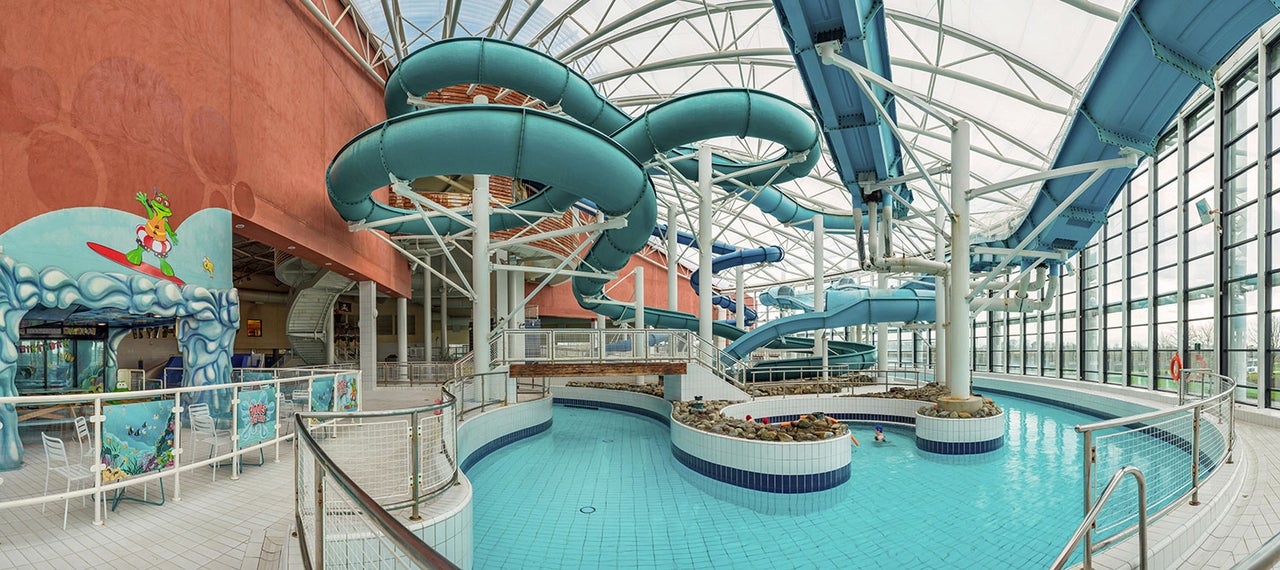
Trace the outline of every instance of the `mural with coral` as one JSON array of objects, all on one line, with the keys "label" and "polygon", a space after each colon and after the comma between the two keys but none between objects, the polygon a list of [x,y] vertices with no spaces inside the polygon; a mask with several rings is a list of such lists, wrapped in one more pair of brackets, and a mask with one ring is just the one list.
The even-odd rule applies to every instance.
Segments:
[{"label": "mural with coral", "polygon": [[102,430],[102,446],[103,482],[107,483],[171,467],[174,463],[174,441],[175,419],[172,401],[158,400],[146,402],[109,405],[102,408],[105,419]]},{"label": "mural with coral", "polygon": [[237,432],[239,436],[238,447],[242,448],[254,445],[272,438],[276,436],[277,412],[277,390],[272,387],[261,387],[256,389],[242,390],[239,395],[239,401],[237,415]]},{"label": "mural with coral", "polygon": [[335,385],[334,410],[342,412],[347,412],[358,411],[359,407],[358,388],[358,373],[341,373],[336,376]]}]

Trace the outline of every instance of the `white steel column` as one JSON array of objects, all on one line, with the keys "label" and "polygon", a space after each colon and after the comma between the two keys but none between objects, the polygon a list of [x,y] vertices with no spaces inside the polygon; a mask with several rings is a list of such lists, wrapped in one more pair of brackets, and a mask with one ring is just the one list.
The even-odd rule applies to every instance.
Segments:
[{"label": "white steel column", "polygon": [[[495,312],[496,320],[499,321],[506,318],[510,311],[510,304],[509,279],[505,270],[497,270],[493,272],[495,292],[495,299],[496,307]],[[496,254],[498,263],[506,266],[508,257],[507,252],[501,251]],[[510,328],[509,323],[501,325],[499,328]]]},{"label": "white steel column", "polygon": [[645,329],[645,300],[644,277],[644,266],[637,266],[634,270],[634,283],[635,303],[633,328],[638,329]]},{"label": "white steel column", "polygon": [[[517,330],[524,328],[525,318],[525,303],[523,302],[525,294],[524,279],[524,271],[512,271],[508,272],[509,287],[512,302],[517,305],[510,319],[509,329]],[[524,337],[517,333],[506,344],[509,351],[508,360],[519,360],[525,358],[525,350]]]},{"label": "white steel column", "polygon": [[[814,215],[813,220],[813,249],[814,267],[813,298],[814,312],[819,313],[825,311],[825,292],[824,288],[825,276],[825,257],[824,244],[825,238],[824,215]],[[821,356],[822,368],[822,376],[825,381],[828,377],[829,358],[826,341],[827,329],[814,330],[815,336],[814,350],[816,354]]]},{"label": "white steel column", "polygon": [[[886,371],[889,367],[888,362],[888,323],[882,322],[876,324],[876,341],[877,367]],[[878,274],[877,287],[882,290],[887,289],[889,280],[887,274],[882,273]],[[899,358],[901,357],[899,352]]]},{"label": "white steel column", "polygon": [[952,398],[968,399],[971,390],[970,351],[970,326],[971,318],[968,297],[970,282],[970,229],[969,204],[966,197],[970,184],[970,123],[960,119],[951,134],[951,209],[954,213],[952,226],[951,267],[948,282],[947,306],[949,311],[949,327],[945,334],[949,345],[947,352],[948,361],[947,365],[949,393]]},{"label": "white steel column", "polygon": [[667,232],[665,238],[666,243],[667,265],[667,308],[672,311],[678,311],[678,273],[677,236],[675,227],[676,213],[674,209],[667,209],[666,222]]},{"label": "white steel column", "polygon": [[397,354],[398,370],[397,377],[400,382],[408,382],[408,297],[401,297],[396,299],[397,317]]},{"label": "white steel column", "polygon": [[[440,294],[440,315],[441,351],[440,353],[441,359],[447,360],[450,358],[448,337],[449,335],[448,312],[448,307],[447,303],[449,284],[442,282]],[[441,267],[442,276],[448,263],[442,260]],[[445,255],[449,255],[446,251]]]},{"label": "white steel column", "polygon": [[376,386],[377,337],[376,332],[376,283],[372,281],[360,281],[358,285],[359,293],[359,357],[363,388],[367,390]]},{"label": "white steel column", "polygon": [[743,266],[737,266],[735,273],[735,301],[736,305],[735,318],[735,323],[737,327],[745,329],[745,304],[744,277]]},{"label": "white steel column", "polygon": [[423,268],[423,276],[424,280],[423,289],[423,300],[424,326],[423,330],[424,336],[424,345],[425,351],[424,362],[432,362],[432,335],[433,331],[432,320],[432,300],[431,296],[432,286],[432,275],[428,268],[431,263],[431,258],[427,256],[424,260],[427,266]]},{"label": "white steel column", "polygon": [[698,224],[699,269],[700,279],[698,286],[699,304],[699,336],[708,343],[714,343],[712,332],[712,281],[713,277],[712,262],[712,218],[713,214],[712,193],[712,155],[710,146],[704,144],[699,147],[697,156],[698,164],[698,191],[699,195]]},{"label": "white steel column", "polygon": [[475,295],[473,306],[473,321],[472,332],[475,373],[488,372],[490,367],[490,356],[489,343],[491,310],[490,306],[489,243],[490,239],[489,208],[490,192],[488,175],[475,175],[472,196],[472,215],[475,225],[472,237],[472,285]]},{"label": "white steel column", "polygon": [[325,338],[326,358],[325,363],[330,365],[336,363],[335,344],[335,316],[334,311],[336,307],[331,305],[326,319],[325,328]]},{"label": "white steel column", "polygon": [[[947,317],[944,291],[948,291],[947,276],[940,275],[935,277],[935,317],[934,358],[934,380],[940,382],[946,379],[946,325]],[[945,260],[945,236],[939,231],[935,236],[935,260],[941,262]],[[936,223],[939,228],[945,228],[945,210],[940,206],[936,209]]]}]

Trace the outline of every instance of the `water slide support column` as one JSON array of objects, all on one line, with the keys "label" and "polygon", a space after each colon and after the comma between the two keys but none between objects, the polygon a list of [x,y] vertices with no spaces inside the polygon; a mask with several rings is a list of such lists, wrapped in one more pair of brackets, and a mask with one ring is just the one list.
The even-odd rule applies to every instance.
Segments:
[{"label": "water slide support column", "polygon": [[[815,313],[825,312],[825,292],[823,286],[825,279],[825,257],[824,244],[825,238],[824,215],[814,215],[813,222],[814,293],[813,304]],[[822,377],[825,382],[828,378],[829,357],[826,344],[826,329],[815,330],[815,341],[814,348],[817,353],[821,355],[822,369]]]},{"label": "water slide support column", "polygon": [[[498,270],[493,272],[494,286],[495,287],[496,319],[501,321],[506,318],[510,311],[510,299],[509,282],[506,270]],[[498,263],[502,265],[507,265],[508,255],[504,250],[496,253]],[[501,329],[510,328],[508,322],[503,322],[499,328]]]},{"label": "water slide support column", "polygon": [[[877,367],[882,370],[888,370],[888,323],[882,322],[876,324],[876,343]],[[877,287],[882,290],[887,289],[889,280],[887,274],[879,272],[877,282]]]},{"label": "water slide support column", "polygon": [[[604,315],[597,313],[595,324],[595,328],[602,330],[606,328],[606,318]],[[596,219],[596,223],[605,223],[605,216],[603,212],[597,212]],[[604,350],[602,346],[600,350]]]},{"label": "water slide support column", "polygon": [[[448,336],[449,332],[448,317],[448,307],[447,303],[448,295],[448,283],[442,282],[440,297],[440,301],[441,307],[440,312],[441,346],[441,358],[446,360],[450,357],[448,347]],[[442,260],[441,267],[442,275],[446,267],[446,263]]]},{"label": "water slide support column", "polygon": [[713,277],[712,260],[712,217],[713,213],[712,194],[712,155],[710,146],[704,144],[699,147],[697,155],[698,165],[698,192],[699,196],[698,221],[699,272],[701,277],[698,285],[699,303],[699,337],[714,346],[714,339],[712,335],[712,281]]},{"label": "water slide support column", "polygon": [[325,363],[331,365],[336,362],[335,341],[335,316],[334,311],[335,307],[330,306],[329,313],[326,318],[325,327],[325,347],[326,351],[325,358]]},{"label": "water slide support column", "polygon": [[489,372],[490,366],[490,349],[488,340],[490,333],[490,268],[489,257],[490,225],[489,221],[490,179],[488,175],[475,175],[472,196],[472,215],[475,225],[472,238],[472,285],[475,294],[473,314],[473,325],[474,369],[477,374]]},{"label": "water slide support column", "polygon": [[743,266],[737,266],[735,273],[735,298],[736,302],[735,323],[739,328],[746,328],[745,321],[745,305],[744,278]]},{"label": "water slide support column", "polygon": [[[947,286],[947,276],[936,276],[935,281],[935,303],[934,374],[935,382],[946,377],[946,319],[946,307],[944,291],[948,291]],[[945,258],[945,237],[940,231],[935,237],[935,259],[941,263]],[[945,211],[940,206],[936,211],[936,222],[939,229],[945,227]]]},{"label": "water slide support column", "polygon": [[[950,400],[957,403],[957,407],[967,411],[973,405],[968,401],[971,390],[970,359],[970,305],[968,299],[970,280],[970,228],[969,205],[966,195],[970,186],[970,123],[962,120],[957,122],[951,134],[951,208],[954,213],[952,225],[951,265],[947,301],[950,316],[948,329],[945,334],[950,345],[947,350],[948,361],[947,365]],[[948,397],[940,400],[940,406],[946,408]]]},{"label": "water slide support column", "polygon": [[372,281],[360,281],[358,285],[359,295],[359,357],[363,388],[367,390],[376,386],[376,364],[377,346],[376,323],[376,283]]},{"label": "water slide support column", "polygon": [[400,382],[408,382],[408,297],[400,297],[396,299],[397,319],[397,355],[398,371],[396,376]]},{"label": "water slide support column", "polygon": [[431,297],[432,285],[432,275],[428,268],[431,263],[431,258],[427,256],[424,260],[427,266],[423,268],[423,272],[424,282],[423,286],[424,340],[424,345],[425,351],[424,362],[432,362],[432,301]]},{"label": "water slide support column", "polygon": [[[517,306],[512,315],[508,328],[515,330],[515,334],[506,343],[506,348],[509,352],[507,356],[509,362],[521,360],[525,357],[525,342],[523,333],[518,330],[523,328],[526,319],[525,314],[525,303],[522,302],[525,296],[524,277],[524,271],[513,271],[508,272],[509,283],[508,287],[511,298]],[[515,398],[514,391],[508,398]]]},{"label": "water slide support column", "polygon": [[676,213],[674,209],[668,209],[666,215],[666,222],[667,232],[665,238],[666,243],[667,265],[667,305],[669,310],[678,312],[678,264],[676,230],[675,231]]},{"label": "water slide support column", "polygon": [[645,300],[644,277],[644,267],[639,265],[633,270],[635,301],[633,329],[645,329]]}]

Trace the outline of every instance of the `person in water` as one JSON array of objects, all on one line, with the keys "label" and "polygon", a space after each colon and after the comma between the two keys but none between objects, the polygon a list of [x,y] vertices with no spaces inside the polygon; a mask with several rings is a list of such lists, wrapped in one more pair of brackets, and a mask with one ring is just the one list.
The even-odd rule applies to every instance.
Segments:
[{"label": "person in water", "polygon": [[878,424],[874,426],[875,434],[875,442],[882,442],[886,441],[882,426]]}]

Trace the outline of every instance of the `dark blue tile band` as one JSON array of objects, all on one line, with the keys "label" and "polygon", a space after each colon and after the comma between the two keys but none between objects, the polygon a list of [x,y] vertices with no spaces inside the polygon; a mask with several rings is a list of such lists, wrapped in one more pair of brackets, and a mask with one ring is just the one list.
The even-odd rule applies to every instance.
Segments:
[{"label": "dark blue tile band", "polygon": [[673,444],[671,448],[673,456],[682,464],[703,475],[731,485],[759,491],[784,494],[806,493],[827,490],[842,484],[850,479],[851,469],[848,464],[835,470],[823,473],[800,475],[782,475],[753,472],[717,464],[697,457],[684,451]]},{"label": "dark blue tile band", "polygon": [[[903,416],[883,414],[859,413],[826,413],[825,415],[829,416],[841,421],[871,422],[890,423],[908,425],[915,425],[916,421],[915,416]],[[800,419],[801,414],[790,414],[786,415],[767,416],[770,423],[793,421]],[[761,421],[765,418],[752,418],[756,421]]]},{"label": "dark blue tile band", "polygon": [[916,436],[916,444],[919,449],[929,452],[948,455],[963,455],[984,453],[998,449],[1004,445],[1005,437],[1003,436],[988,441],[976,442],[939,442],[926,439]]},{"label": "dark blue tile band", "polygon": [[468,456],[461,466],[461,469],[464,473],[489,454],[505,446],[520,440],[544,432],[552,426],[552,419],[537,425],[521,429],[499,437],[483,445]]},{"label": "dark blue tile band", "polygon": [[669,418],[660,413],[643,408],[610,402],[569,398],[553,397],[553,405],[579,406],[611,409],[640,415],[655,420],[664,425],[669,426]]}]

